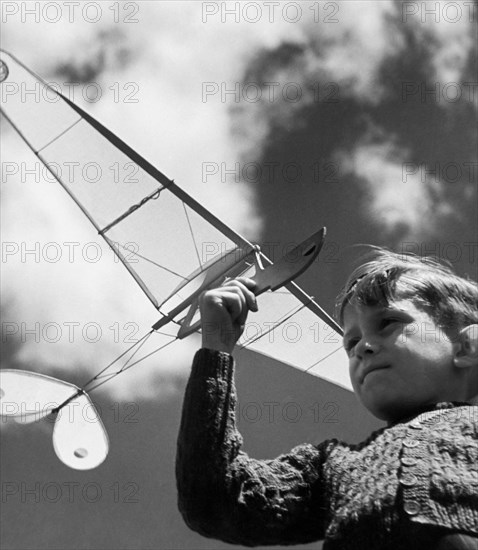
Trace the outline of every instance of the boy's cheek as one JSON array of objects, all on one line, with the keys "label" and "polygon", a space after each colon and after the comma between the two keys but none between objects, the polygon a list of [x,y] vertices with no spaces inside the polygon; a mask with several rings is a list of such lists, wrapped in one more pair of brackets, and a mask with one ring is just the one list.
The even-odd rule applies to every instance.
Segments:
[{"label": "boy's cheek", "polygon": [[401,343],[405,343],[413,337],[418,335],[420,332],[420,325],[417,323],[410,323],[404,327],[399,339]]},{"label": "boy's cheek", "polygon": [[357,362],[353,360],[349,360],[349,376],[355,393],[358,393],[359,386],[358,377],[358,369]]}]

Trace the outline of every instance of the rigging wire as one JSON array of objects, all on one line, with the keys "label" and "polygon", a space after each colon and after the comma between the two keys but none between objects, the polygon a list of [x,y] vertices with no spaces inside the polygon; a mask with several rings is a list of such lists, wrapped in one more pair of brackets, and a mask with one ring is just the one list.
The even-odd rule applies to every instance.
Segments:
[{"label": "rigging wire", "polygon": [[182,204],[185,214],[189,229],[194,246],[196,253],[197,259],[199,264],[199,268],[202,270],[203,266],[201,260],[201,259],[196,241],[193,231],[190,219],[184,201],[182,201]]},{"label": "rigging wire", "polygon": [[189,278],[182,275],[167,267],[162,265],[147,257],[142,255],[137,252],[118,242],[117,246],[130,253],[150,263],[155,266],[168,272],[178,277],[184,281],[190,282]]},{"label": "rigging wire", "polygon": [[[283,324],[303,309],[307,306],[307,303],[302,303],[301,306],[294,308],[284,315],[282,319],[278,320],[274,326],[254,337],[250,340],[243,343],[237,348],[240,350],[248,346],[257,341],[271,332]],[[314,298],[310,297],[310,302],[312,302]]]},{"label": "rigging wire", "polygon": [[[136,365],[149,357],[165,348],[175,342],[179,338],[175,337],[174,339],[161,346],[142,357],[128,366],[126,366],[119,371],[113,374],[113,378],[114,377],[122,373]],[[88,390],[88,393],[99,387],[111,379],[107,379],[95,385]]]},{"label": "rigging wire", "polygon": [[94,376],[83,385],[83,388],[85,388],[91,383],[99,377],[134,348],[137,346],[142,345],[151,335],[155,331],[151,330],[144,335],[141,339],[136,342],[121,354],[115,359],[107,365]]},{"label": "rigging wire", "polygon": [[311,366],[304,370],[304,372],[308,372],[313,368],[321,363],[342,349],[339,347],[334,350],[311,365]]}]

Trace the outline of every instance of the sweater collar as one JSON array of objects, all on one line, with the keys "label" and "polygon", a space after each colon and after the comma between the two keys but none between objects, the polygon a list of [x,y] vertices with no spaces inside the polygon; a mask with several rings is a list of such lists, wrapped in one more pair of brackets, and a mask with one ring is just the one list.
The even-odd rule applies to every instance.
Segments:
[{"label": "sweater collar", "polygon": [[430,404],[423,407],[414,414],[396,421],[388,423],[387,426],[390,427],[396,425],[396,424],[407,423],[411,421],[421,415],[427,413],[441,410],[450,409],[463,406],[472,406],[472,404],[467,402],[439,402],[441,403]]}]

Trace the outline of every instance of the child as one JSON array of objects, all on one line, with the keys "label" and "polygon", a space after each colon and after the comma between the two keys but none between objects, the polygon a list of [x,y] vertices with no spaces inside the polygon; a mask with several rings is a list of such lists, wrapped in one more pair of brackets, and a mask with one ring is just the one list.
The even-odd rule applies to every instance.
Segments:
[{"label": "child", "polygon": [[478,285],[459,277],[437,262],[380,250],[375,258],[354,271],[348,281],[339,303],[352,383],[360,401],[375,415],[389,424],[371,435],[367,441],[355,446],[331,439],[318,445],[303,444],[274,460],[254,460],[241,451],[241,437],[236,428],[234,416],[235,395],[232,350],[243,329],[248,310],[257,310],[252,281],[240,278],[202,296],[203,348],[197,352],[186,393],[178,443],[177,470],[179,508],[189,526],[204,535],[235,544],[256,545],[305,543],[325,539],[324,550],[478,549],[478,407],[466,403],[478,393]]}]

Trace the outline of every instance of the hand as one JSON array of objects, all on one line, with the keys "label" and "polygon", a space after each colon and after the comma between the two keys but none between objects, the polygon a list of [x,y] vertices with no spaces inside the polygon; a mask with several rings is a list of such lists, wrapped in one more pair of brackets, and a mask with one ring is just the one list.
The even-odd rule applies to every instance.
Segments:
[{"label": "hand", "polygon": [[200,306],[202,330],[202,347],[232,353],[233,348],[243,332],[247,316],[249,310],[254,311],[258,310],[255,296],[253,291],[255,286],[255,281],[242,277],[227,282],[221,287],[204,292],[200,298]]}]

